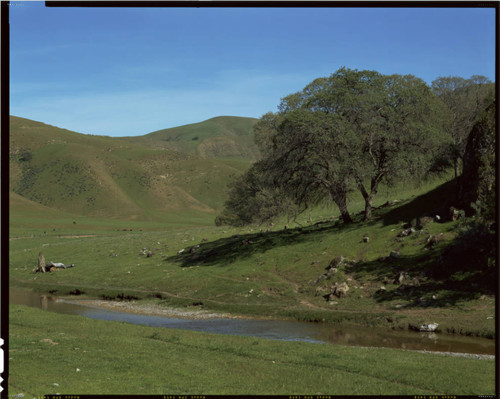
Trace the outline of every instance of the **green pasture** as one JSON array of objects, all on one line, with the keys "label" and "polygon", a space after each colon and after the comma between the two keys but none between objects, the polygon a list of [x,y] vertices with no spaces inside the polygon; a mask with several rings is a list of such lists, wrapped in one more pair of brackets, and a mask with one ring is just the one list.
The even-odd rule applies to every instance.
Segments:
[{"label": "green pasture", "polygon": [[10,306],[9,376],[8,385],[10,395],[40,396],[44,394],[218,394],[234,395],[255,394],[405,395],[494,395],[495,368],[494,361],[451,357],[391,349],[346,347],[334,345],[276,341],[246,337],[219,335],[132,325],[121,323],[95,320],[77,316],[55,314],[21,306]]}]

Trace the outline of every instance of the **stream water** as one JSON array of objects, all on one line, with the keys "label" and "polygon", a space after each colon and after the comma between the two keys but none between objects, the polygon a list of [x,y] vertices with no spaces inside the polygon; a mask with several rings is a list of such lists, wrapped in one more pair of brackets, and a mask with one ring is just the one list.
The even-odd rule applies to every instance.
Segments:
[{"label": "stream water", "polygon": [[158,327],[200,331],[213,333],[251,336],[272,339],[291,341],[299,341],[356,346],[386,347],[413,350],[483,354],[495,355],[495,341],[489,339],[430,333],[422,333],[406,331],[394,331],[381,328],[372,328],[335,326],[318,323],[309,323],[275,320],[241,319],[237,318],[187,319],[134,314],[80,304],[75,300],[68,301],[22,289],[10,287],[9,303],[30,306],[53,312],[66,314],[79,315],[95,319],[126,322],[136,324]]}]

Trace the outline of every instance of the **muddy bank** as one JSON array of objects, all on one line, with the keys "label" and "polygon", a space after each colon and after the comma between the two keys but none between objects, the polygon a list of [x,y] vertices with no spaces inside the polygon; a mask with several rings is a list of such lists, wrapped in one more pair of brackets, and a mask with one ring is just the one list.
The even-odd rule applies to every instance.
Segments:
[{"label": "muddy bank", "polygon": [[236,319],[245,318],[250,319],[250,317],[246,317],[238,316],[227,313],[215,313],[200,309],[192,310],[185,310],[174,308],[170,308],[153,304],[140,304],[134,301],[128,302],[123,302],[103,300],[89,299],[74,300],[72,299],[58,299],[58,301],[68,303],[79,305],[102,308],[110,310],[143,315],[170,317],[186,319],[192,319],[196,320],[207,319],[227,318]]}]

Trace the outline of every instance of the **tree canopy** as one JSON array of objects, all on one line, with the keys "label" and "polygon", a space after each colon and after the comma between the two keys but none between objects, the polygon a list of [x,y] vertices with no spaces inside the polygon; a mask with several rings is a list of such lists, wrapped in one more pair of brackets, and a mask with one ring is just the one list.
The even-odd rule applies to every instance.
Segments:
[{"label": "tree canopy", "polygon": [[[278,107],[278,113],[266,113],[254,127],[255,139],[263,156],[258,166],[242,177],[240,182],[252,180],[251,173],[260,175],[261,189],[295,205],[294,212],[327,200],[337,204],[345,224],[351,221],[347,206],[349,195],[353,190],[359,190],[365,200],[365,219],[371,219],[373,201],[380,183],[384,181],[389,185],[406,178],[420,178],[428,171],[437,152],[450,140],[443,128],[444,105],[436,93],[422,80],[411,75],[383,75],[375,71],[361,71],[341,68],[330,76],[316,79],[299,92],[284,97]],[[226,205],[226,209],[233,209],[233,213],[246,207],[243,202],[235,203],[230,200]],[[240,189],[233,186],[230,198]]]}]

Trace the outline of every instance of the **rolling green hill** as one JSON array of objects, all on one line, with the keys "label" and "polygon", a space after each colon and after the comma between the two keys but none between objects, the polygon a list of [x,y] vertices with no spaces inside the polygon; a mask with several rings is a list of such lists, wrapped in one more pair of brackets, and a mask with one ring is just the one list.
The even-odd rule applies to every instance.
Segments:
[{"label": "rolling green hill", "polygon": [[258,119],[252,118],[220,116],[198,123],[156,131],[140,137],[125,137],[127,141],[156,147],[165,148],[205,158],[219,158],[242,159],[249,161],[256,161],[260,155],[259,151],[253,141],[252,128]]},{"label": "rolling green hill", "polygon": [[[214,214],[219,210],[225,199],[227,184],[232,177],[242,172],[250,164],[246,158],[216,160],[174,151],[164,146],[156,146],[150,139],[138,140],[87,135],[78,133],[22,118],[10,116],[10,191],[16,195],[11,196],[11,210],[30,208],[37,211],[40,206],[80,215],[117,218],[132,220],[163,220],[170,213]],[[241,130],[236,129],[239,123],[224,125],[229,133],[229,126],[235,126],[236,136]],[[208,140],[211,133],[203,133]],[[203,130],[198,129],[200,138]]]}]

